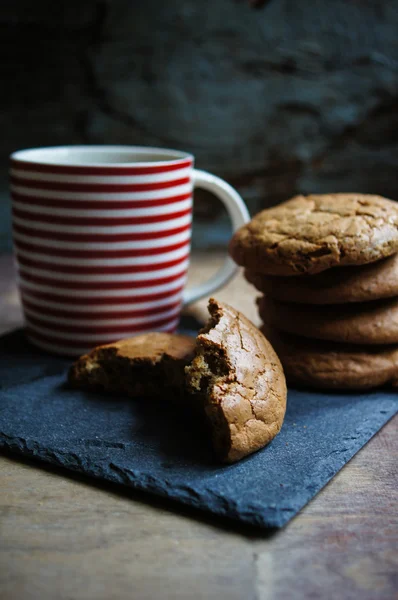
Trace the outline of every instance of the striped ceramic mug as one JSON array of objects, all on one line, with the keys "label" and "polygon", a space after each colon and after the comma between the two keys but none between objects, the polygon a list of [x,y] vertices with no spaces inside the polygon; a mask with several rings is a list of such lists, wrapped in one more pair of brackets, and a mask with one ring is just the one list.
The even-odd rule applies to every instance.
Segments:
[{"label": "striped ceramic mug", "polygon": [[147,331],[175,331],[182,306],[209,294],[227,282],[235,272],[235,266],[228,257],[220,271],[207,283],[185,290],[190,250],[193,187],[197,186],[207,189],[220,198],[228,210],[234,231],[249,220],[249,216],[243,200],[226,182],[206,172],[194,169],[192,155],[174,150],[127,146],[72,146],[66,147],[29,149],[16,152],[11,156],[11,191],[13,203],[13,234],[19,274],[19,286],[28,334],[31,341],[43,349],[60,354],[79,355],[98,345]]}]

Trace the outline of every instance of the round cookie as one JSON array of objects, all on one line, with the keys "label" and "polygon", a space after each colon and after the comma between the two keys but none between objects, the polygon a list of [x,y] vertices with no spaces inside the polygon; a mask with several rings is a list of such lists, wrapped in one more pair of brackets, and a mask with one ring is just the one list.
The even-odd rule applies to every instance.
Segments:
[{"label": "round cookie", "polygon": [[398,251],[398,204],[381,196],[358,194],[326,194],[321,195],[297,196],[279,206],[259,212],[250,222],[235,233],[229,245],[230,254],[237,263],[249,270],[269,275],[289,276],[303,274],[316,274],[335,266],[367,264],[384,258]]},{"label": "round cookie", "polygon": [[190,365],[186,367],[187,383],[188,389],[201,397],[212,434],[213,445],[219,458],[224,462],[234,462],[268,444],[281,429],[286,409],[286,382],[280,362],[272,347],[259,330],[243,315],[231,307],[211,299],[209,303],[210,321],[197,337],[196,356]]},{"label": "round cookie", "polygon": [[398,252],[392,256],[376,262],[356,267],[351,267],[334,268],[312,276],[282,277],[264,275],[253,271],[245,270],[245,278],[260,291],[278,300],[295,303],[327,305],[340,303],[363,302],[398,296]]},{"label": "round cookie", "polygon": [[366,347],[361,347],[330,342],[312,340],[284,333],[265,325],[262,330],[270,341],[277,352],[283,366],[286,377],[289,384],[321,389],[352,390],[365,390],[384,385],[398,387],[398,346]]},{"label": "round cookie", "polygon": [[316,339],[354,344],[379,345],[398,344],[398,298],[359,304],[328,306],[310,306],[278,302],[268,297],[262,297],[258,302],[260,316],[265,323],[285,332]]},{"label": "round cookie", "polygon": [[182,392],[184,387],[184,368],[194,356],[195,344],[195,339],[188,336],[172,334],[163,332],[154,332],[123,339],[117,342],[97,347],[88,354],[81,357],[72,365],[68,376],[70,384],[78,388],[90,390],[97,390],[115,394],[125,394],[131,397],[142,396],[158,396],[160,390],[173,393]]}]

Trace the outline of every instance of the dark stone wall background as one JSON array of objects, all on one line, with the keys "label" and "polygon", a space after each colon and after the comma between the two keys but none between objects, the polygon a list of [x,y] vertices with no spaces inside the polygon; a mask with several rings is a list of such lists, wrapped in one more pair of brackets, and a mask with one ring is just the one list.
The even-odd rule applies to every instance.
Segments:
[{"label": "dark stone wall background", "polygon": [[[298,192],[354,191],[377,192],[398,199],[398,2],[393,0],[269,0],[253,6],[246,0],[57,0],[2,0],[0,7],[0,130],[0,249],[10,248],[10,225],[7,180],[8,155],[12,150],[31,146],[85,143],[141,144],[180,148],[191,151],[197,156],[197,165],[223,177],[240,190],[252,212],[283,200]],[[228,231],[219,204],[203,192],[196,197],[197,226],[196,239],[205,243],[225,241]]]}]

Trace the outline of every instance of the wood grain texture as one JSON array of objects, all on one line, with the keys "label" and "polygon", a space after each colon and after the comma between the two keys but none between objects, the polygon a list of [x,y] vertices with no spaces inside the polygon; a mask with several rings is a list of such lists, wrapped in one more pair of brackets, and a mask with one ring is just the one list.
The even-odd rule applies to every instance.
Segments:
[{"label": "wood grain texture", "polygon": [[[37,467],[35,463],[23,462],[4,456],[0,457],[0,600],[131,600],[203,600],[208,599],[249,600],[337,598],[341,600],[392,600],[398,593],[398,523],[397,498],[398,474],[398,419],[396,418],[377,434],[301,513],[280,532],[268,535],[215,518],[203,517],[197,513],[112,486],[89,482],[62,471]],[[0,257],[0,330],[12,329],[21,320],[10,257]],[[254,309],[255,293],[239,276],[216,296],[230,302],[246,312]],[[212,254],[194,257],[191,272],[192,279],[205,278],[222,259]],[[192,307],[193,314],[200,318],[205,315],[205,302]]]}]

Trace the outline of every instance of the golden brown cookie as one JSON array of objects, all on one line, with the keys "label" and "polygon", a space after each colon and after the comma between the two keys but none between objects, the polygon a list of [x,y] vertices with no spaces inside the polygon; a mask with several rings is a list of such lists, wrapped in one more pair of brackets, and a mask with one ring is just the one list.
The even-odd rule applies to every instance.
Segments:
[{"label": "golden brown cookie", "polygon": [[249,270],[269,275],[288,276],[302,274],[316,274],[335,266],[367,264],[384,258],[398,251],[398,204],[378,195],[348,194],[334,194],[298,196],[276,207],[262,211],[236,233],[230,243],[229,250],[232,257],[237,263]]},{"label": "golden brown cookie", "polygon": [[306,337],[324,340],[354,344],[379,345],[398,344],[398,298],[367,303],[329,306],[320,306],[302,305],[279,302],[267,297],[262,297],[258,302],[260,316],[265,323],[275,327],[280,330]]},{"label": "golden brown cookie", "polygon": [[190,365],[186,367],[187,384],[190,391],[201,397],[212,434],[213,442],[218,457],[225,462],[234,462],[268,444],[281,429],[286,408],[286,382],[280,362],[272,347],[259,330],[243,315],[228,305],[210,299],[209,304],[210,320],[197,339],[196,356]]},{"label": "golden brown cookie", "polygon": [[332,268],[316,275],[291,277],[265,276],[257,272],[245,270],[245,278],[260,291],[278,300],[295,303],[327,305],[332,304],[359,302],[364,302],[398,296],[398,253],[390,257],[363,266],[353,267]]},{"label": "golden brown cookie", "polygon": [[216,453],[219,459],[225,462],[233,462],[259,449],[271,441],[279,431],[282,425],[286,407],[286,383],[281,365],[271,346],[260,331],[241,314],[225,304],[209,300],[210,320],[196,340],[186,336],[163,333],[150,333],[96,348],[89,354],[81,357],[70,369],[69,380],[72,385],[79,388],[134,396],[156,396],[169,390],[168,398],[185,394],[184,405],[205,414]]},{"label": "golden brown cookie", "polygon": [[289,385],[297,385],[321,389],[350,390],[363,390],[385,385],[398,387],[398,346],[358,346],[313,340],[281,332],[268,326],[264,326],[262,330],[271,342],[281,361]]},{"label": "golden brown cookie", "polygon": [[187,336],[159,332],[140,335],[96,348],[88,354],[81,357],[71,368],[69,374],[69,382],[76,387],[84,389],[105,391],[117,394],[125,394],[132,397],[144,395],[149,396],[156,396],[165,389],[176,393],[184,389],[184,367],[194,357],[195,339]]}]

